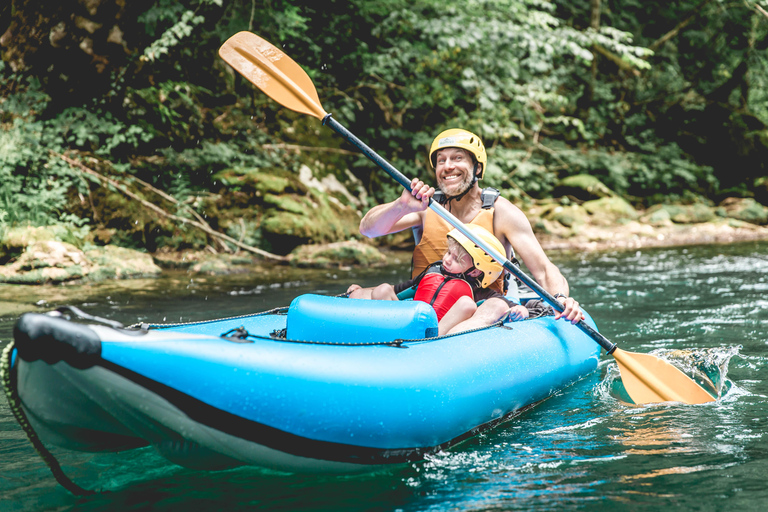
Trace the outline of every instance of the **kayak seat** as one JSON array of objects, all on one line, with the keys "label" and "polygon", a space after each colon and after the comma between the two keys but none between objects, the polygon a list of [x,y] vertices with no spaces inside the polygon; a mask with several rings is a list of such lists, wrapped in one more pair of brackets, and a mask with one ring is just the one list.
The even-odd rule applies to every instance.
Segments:
[{"label": "kayak seat", "polygon": [[436,337],[438,333],[436,313],[432,307],[422,301],[385,301],[354,299],[308,294],[297,296],[289,305],[286,322],[286,337],[290,340],[310,341],[324,343],[342,344],[355,343],[384,343],[402,339],[419,339]]}]

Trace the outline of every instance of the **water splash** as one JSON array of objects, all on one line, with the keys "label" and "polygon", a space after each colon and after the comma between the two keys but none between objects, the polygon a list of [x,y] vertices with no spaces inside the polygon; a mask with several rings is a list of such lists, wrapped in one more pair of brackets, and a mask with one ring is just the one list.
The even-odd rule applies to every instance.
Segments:
[{"label": "water splash", "polygon": [[[732,347],[718,347],[706,349],[656,349],[649,353],[670,363],[687,375],[709,393],[718,399],[722,398],[734,387],[734,383],[727,378],[729,360],[740,353],[741,345]],[[607,364],[606,376],[594,391],[597,396],[607,399],[613,399],[630,404],[634,403],[627,393],[622,381],[620,371],[614,360]]]}]

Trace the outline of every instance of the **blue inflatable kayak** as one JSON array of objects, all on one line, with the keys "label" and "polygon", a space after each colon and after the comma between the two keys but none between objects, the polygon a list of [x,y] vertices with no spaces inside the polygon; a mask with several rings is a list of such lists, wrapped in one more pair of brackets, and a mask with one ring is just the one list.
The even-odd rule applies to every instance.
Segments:
[{"label": "blue inflatable kayak", "polygon": [[32,428],[44,443],[81,451],[116,451],[150,445],[174,463],[198,469],[220,469],[243,465],[256,465],[293,472],[347,472],[422,459],[427,454],[443,450],[496,425],[530,405],[542,400],[596,369],[601,347],[574,325],[546,316],[438,338],[434,310],[422,302],[368,301],[303,294],[288,307],[236,318],[175,325],[138,325],[130,328],[73,322],[61,317],[28,312],[16,324],[6,386],[13,387]]}]

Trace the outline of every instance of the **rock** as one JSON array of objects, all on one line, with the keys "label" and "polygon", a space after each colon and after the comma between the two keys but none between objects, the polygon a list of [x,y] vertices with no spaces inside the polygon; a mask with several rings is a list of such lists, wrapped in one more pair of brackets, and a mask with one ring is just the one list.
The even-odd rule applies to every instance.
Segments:
[{"label": "rock", "polygon": [[671,217],[672,222],[679,224],[696,224],[708,222],[715,220],[716,216],[713,209],[706,205],[699,203],[692,205],[686,205],[676,206],[677,210]]},{"label": "rock", "polygon": [[617,195],[598,179],[594,176],[583,174],[578,175],[570,176],[566,177],[559,181],[553,192],[553,196],[572,196],[580,200],[585,201],[611,197]]},{"label": "rock", "polygon": [[20,228],[7,235],[2,246],[17,249],[20,245],[27,244],[21,252],[10,255],[7,263],[0,267],[0,282],[22,284],[61,283],[74,280],[94,281],[157,275],[162,271],[153,261],[151,256],[134,250],[111,246],[97,248],[84,252],[71,243],[49,239],[55,236],[56,229],[44,228]]},{"label": "rock", "polygon": [[386,262],[385,256],[376,248],[355,240],[317,245],[303,245],[296,248],[289,256],[289,262],[293,265],[303,267],[334,268],[357,265],[362,266],[369,266],[382,264]]},{"label": "rock", "polygon": [[[221,206],[217,209],[222,212],[226,210],[232,217],[218,220],[218,224],[232,236],[239,239],[241,235],[251,237],[251,244],[262,243],[272,252],[285,255],[299,245],[310,243],[322,244],[348,239],[358,233],[360,217],[355,205],[348,205],[330,193],[332,187],[335,194],[340,192],[332,186],[333,180],[326,180],[324,184],[313,178],[310,171],[305,170],[301,177],[287,171],[278,169],[230,169],[219,172],[215,177],[228,187],[221,192]],[[316,181],[322,185],[321,190],[312,186]]]},{"label": "rock", "polygon": [[622,219],[629,220],[634,220],[639,216],[638,212],[625,200],[619,196],[609,197],[588,201],[581,205],[591,216],[592,223],[599,224],[613,223]]},{"label": "rock", "polygon": [[[365,190],[356,178],[349,172],[348,177],[356,184],[360,185],[358,188],[359,198],[351,194],[347,188],[341,183],[336,178],[333,174],[328,174],[321,180],[315,178],[311,169],[303,164],[299,171],[299,180],[306,186],[328,194],[336,193],[344,197],[349,205],[353,205],[357,208],[363,207],[367,199]],[[328,197],[334,197],[332,194]]]},{"label": "rock", "polygon": [[89,281],[97,281],[105,279],[120,279],[157,276],[163,271],[154,261],[151,255],[134,250],[115,246],[103,246],[85,252],[86,257],[93,267],[87,277]]},{"label": "rock", "polygon": [[229,188],[254,195],[293,193],[305,194],[308,189],[293,175],[287,171],[275,168],[230,168],[216,173],[213,178]]},{"label": "rock", "polygon": [[548,211],[545,217],[546,219],[556,221],[566,227],[570,228],[575,226],[584,224],[589,221],[589,214],[586,209],[578,205],[570,205],[566,206],[558,206]]},{"label": "rock", "polygon": [[57,283],[81,278],[89,272],[91,267],[83,252],[69,243],[48,240],[44,241],[34,242],[13,262],[0,267],[0,281],[8,283],[25,284],[40,284],[50,282]]},{"label": "rock", "polygon": [[751,198],[727,198],[721,202],[716,211],[719,215],[758,225],[764,225],[768,224],[768,207],[764,206]]},{"label": "rock", "polygon": [[61,233],[59,232],[64,228],[58,229],[55,227],[12,227],[6,231],[0,244],[0,261],[5,261],[13,257],[18,257],[29,246],[37,242],[57,240]]},{"label": "rock", "polygon": [[667,205],[654,205],[646,211],[646,213],[641,217],[640,221],[656,226],[663,226],[672,224],[671,216],[679,212],[676,208],[674,211]]},{"label": "rock", "polygon": [[81,278],[89,272],[91,267],[83,252],[67,242],[49,241],[34,242],[12,263],[0,267],[0,281],[15,284],[41,284],[50,282],[57,283]]}]

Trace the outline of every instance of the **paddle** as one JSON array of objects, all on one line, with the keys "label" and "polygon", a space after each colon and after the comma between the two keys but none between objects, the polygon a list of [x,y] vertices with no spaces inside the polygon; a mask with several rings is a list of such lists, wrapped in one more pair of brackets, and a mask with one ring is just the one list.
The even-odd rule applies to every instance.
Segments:
[{"label": "paddle", "polygon": [[[228,39],[219,50],[220,56],[237,71],[278,103],[292,110],[318,118],[352,144],[405,188],[410,189],[410,180],[335,120],[321,106],[317,92],[310,78],[302,68],[282,51],[258,36],[249,32],[240,32]],[[669,363],[655,356],[622,351],[600,333],[581,320],[577,326],[616,359],[626,391],[635,403],[639,404],[671,401],[696,404],[714,401],[713,397],[681,371]],[[442,218],[466,236],[533,290],[546,302],[559,312],[563,311],[563,305],[510,261],[467,230],[462,223],[438,203],[430,199],[429,207]]]}]

